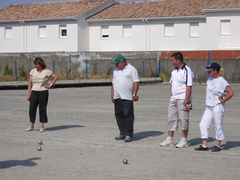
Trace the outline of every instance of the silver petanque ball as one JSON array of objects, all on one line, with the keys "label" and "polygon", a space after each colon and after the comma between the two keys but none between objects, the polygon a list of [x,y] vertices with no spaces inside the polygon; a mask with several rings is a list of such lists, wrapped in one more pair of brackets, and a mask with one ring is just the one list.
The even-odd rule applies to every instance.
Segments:
[{"label": "silver petanque ball", "polygon": [[124,159],[123,162],[123,164],[128,164],[128,160],[126,159]]},{"label": "silver petanque ball", "polygon": [[42,149],[39,145],[37,149],[39,151],[41,151]]},{"label": "silver petanque ball", "polygon": [[39,145],[42,145],[42,141],[40,139],[38,142]]}]

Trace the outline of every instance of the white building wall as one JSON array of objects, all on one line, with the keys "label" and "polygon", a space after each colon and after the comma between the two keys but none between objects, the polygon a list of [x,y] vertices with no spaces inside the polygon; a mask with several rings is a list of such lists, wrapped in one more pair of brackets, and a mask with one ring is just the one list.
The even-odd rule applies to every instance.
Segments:
[{"label": "white building wall", "polygon": [[[90,23],[89,28],[89,51],[145,51],[145,29],[143,23],[140,21],[136,23],[132,26],[132,37],[123,37],[123,25],[133,24],[126,21],[125,23]],[[102,39],[101,34],[101,26],[104,25],[109,25],[109,38],[105,39]]]},{"label": "white building wall", "polygon": [[[213,13],[207,13],[207,22],[206,20],[207,32],[206,45],[209,50],[228,49],[239,49],[240,47],[240,12],[235,12],[229,13],[224,12],[220,13],[221,12],[217,12]],[[231,35],[221,35],[221,26],[220,24],[221,20],[230,20],[231,31]]]},{"label": "white building wall", "polygon": [[[27,52],[45,52],[54,51],[61,52],[66,51],[64,52],[74,51],[78,51],[77,44],[77,38],[76,40],[77,34],[77,24],[73,22],[67,22],[61,21],[63,22],[48,22],[46,23],[42,22],[37,24],[28,25],[27,30],[28,34],[27,41]],[[43,26],[46,25],[47,31],[47,37],[41,38],[43,37],[39,37],[39,26]],[[67,37],[65,38],[60,38],[60,30],[59,26],[61,25],[66,25],[67,31]]]},{"label": "white building wall", "polygon": [[89,51],[89,29],[88,24],[85,19],[85,17],[81,17],[83,18],[79,18],[78,23],[78,28],[77,26],[78,32],[77,36],[76,38],[78,42],[78,51]]},{"label": "white building wall", "polygon": [[[4,53],[17,52],[47,52],[52,51],[61,52],[65,51],[66,52],[75,52],[79,51],[78,46],[78,39],[77,41],[78,33],[78,28],[77,21],[60,21],[38,22],[40,21],[34,22],[27,22],[27,21],[22,24],[8,24],[7,27],[12,27],[12,32],[13,34],[12,39],[5,39],[5,27],[0,27],[0,38],[1,42],[0,48],[0,52]],[[59,25],[66,25],[67,29],[67,38],[60,38],[60,32]],[[39,26],[46,26],[47,36],[43,38],[39,37]]]},{"label": "white building wall", "polygon": [[[7,52],[11,53],[12,52],[23,52],[23,29],[21,25],[17,23],[13,23],[15,24],[2,24],[0,27],[0,53]],[[10,39],[5,39],[5,27],[12,27],[12,38]]]},{"label": "white building wall", "polygon": [[[205,19],[188,20],[156,21],[157,20],[152,21],[148,19],[149,20],[141,20],[133,22],[125,21],[127,22],[111,23],[107,22],[99,23],[89,23],[89,30],[90,34],[89,39],[89,50],[92,51],[148,51],[171,50],[206,50],[206,26]],[[190,22],[199,22],[199,37],[190,37]],[[174,36],[170,37],[165,37],[164,31],[165,23],[174,23]],[[123,25],[127,24],[132,25],[132,37],[126,38],[123,37]],[[109,25],[109,39],[101,39],[101,25]]]},{"label": "white building wall", "polygon": [[[156,22],[156,23],[152,25],[151,36],[150,38],[152,42],[151,44],[151,48],[153,51],[158,50],[173,50],[171,51],[180,50],[205,50],[206,31],[205,20],[203,19],[198,19],[194,20],[184,20],[166,21]],[[190,23],[198,23],[199,25],[198,30],[199,28],[199,36],[197,37],[191,37],[190,34]],[[168,23],[173,23],[174,25],[174,36],[171,37],[165,36],[165,24]]]}]

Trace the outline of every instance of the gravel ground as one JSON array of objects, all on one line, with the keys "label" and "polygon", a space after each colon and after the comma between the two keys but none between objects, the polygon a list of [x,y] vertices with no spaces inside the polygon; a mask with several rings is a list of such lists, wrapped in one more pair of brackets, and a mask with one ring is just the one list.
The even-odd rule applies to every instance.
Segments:
[{"label": "gravel ground", "polygon": [[[166,130],[167,107],[169,100],[169,85],[158,83],[141,85],[138,95],[141,99],[134,104],[135,108],[135,129],[133,141],[129,143],[114,140],[115,136],[119,134],[113,111],[113,105],[110,100],[110,86],[74,88],[56,88],[50,90],[48,110],[49,123],[45,124],[46,132],[39,133],[38,115],[35,126],[35,132],[24,132],[29,125],[28,114],[29,103],[26,98],[27,90],[10,90],[0,91],[0,119],[1,123],[0,130],[0,179],[5,180],[33,179],[38,180],[42,179],[49,180],[74,180],[78,179],[91,180],[103,180],[134,179],[138,180],[155,179],[169,180],[190,179],[234,180],[239,179],[240,159],[240,123],[239,118],[240,86],[232,85],[235,95],[226,105],[227,109],[224,121],[224,126],[226,139],[222,144],[222,151],[215,153],[210,151],[204,152],[193,151],[201,143],[199,126],[198,126],[205,108],[205,85],[194,85],[193,90],[193,109],[190,114],[190,128],[188,141],[192,144],[188,148],[178,149],[174,147],[163,148],[159,146],[160,142],[164,141],[167,135]],[[215,144],[214,140],[215,134],[213,124],[210,129],[209,147]],[[176,131],[174,138],[176,144],[181,138],[181,131]],[[43,142],[41,151],[37,151],[39,139]],[[123,164],[123,159],[127,159],[129,164]]]}]

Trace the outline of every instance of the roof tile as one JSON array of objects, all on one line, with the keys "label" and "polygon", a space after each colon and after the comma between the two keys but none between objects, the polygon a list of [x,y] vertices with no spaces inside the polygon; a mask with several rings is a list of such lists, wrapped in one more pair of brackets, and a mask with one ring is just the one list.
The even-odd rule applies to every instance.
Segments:
[{"label": "roof tile", "polygon": [[[111,7],[101,12],[90,18],[91,20],[95,19],[118,19],[141,18],[169,17],[194,16],[204,16],[206,12],[202,12],[203,9],[212,9],[235,8],[240,8],[240,0],[154,0],[156,1],[132,2],[126,2],[118,3]],[[41,3],[9,5],[9,6],[0,10],[0,21],[9,20],[46,19],[51,18],[57,18],[74,17],[78,16],[103,3],[108,0],[77,0],[79,1],[57,2]]]},{"label": "roof tile", "polygon": [[108,0],[79,0],[79,1],[57,2],[42,3],[22,4],[16,4],[12,5],[12,4],[0,10],[0,20],[20,20],[25,19],[23,20],[32,19],[37,19],[54,18],[73,17],[78,16],[103,3],[107,1]]},{"label": "roof tile", "polygon": [[159,1],[137,2],[125,2],[119,3],[96,15],[89,19],[114,19],[137,18],[145,18],[164,17],[168,17],[191,16],[202,16],[206,14],[201,9],[211,9],[234,8],[240,8],[240,0],[157,0]]}]

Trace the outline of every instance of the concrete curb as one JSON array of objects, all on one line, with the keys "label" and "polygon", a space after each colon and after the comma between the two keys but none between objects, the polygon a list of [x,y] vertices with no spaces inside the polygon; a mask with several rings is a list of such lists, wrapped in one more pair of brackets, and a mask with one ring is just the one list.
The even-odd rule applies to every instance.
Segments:
[{"label": "concrete curb", "polygon": [[[111,86],[112,82],[111,81],[113,80],[109,79],[92,79],[90,80],[59,80],[54,86],[54,88],[61,88],[78,87],[82,87],[99,86]],[[13,81],[9,82],[0,82],[0,90],[14,90],[27,89],[28,87],[28,82],[26,81]],[[140,82],[141,84],[156,83],[161,83],[163,82],[161,78],[157,77],[159,78],[140,78]]]}]

